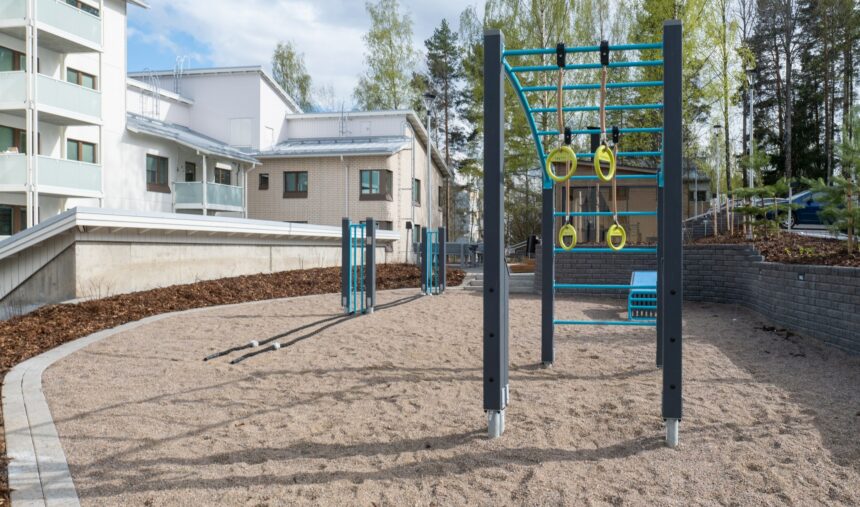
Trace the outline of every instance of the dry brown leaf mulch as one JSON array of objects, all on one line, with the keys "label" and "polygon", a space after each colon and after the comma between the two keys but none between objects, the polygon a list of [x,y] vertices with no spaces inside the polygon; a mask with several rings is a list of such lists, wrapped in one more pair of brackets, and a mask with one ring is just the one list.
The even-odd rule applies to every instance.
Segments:
[{"label": "dry brown leaf mulch", "polygon": [[[340,292],[340,267],[331,267],[234,277],[173,286],[78,303],[45,306],[23,316],[0,322],[0,379],[16,364],[69,341],[103,330],[158,314],[211,306],[280,298]],[[382,264],[377,267],[377,287],[381,290],[420,287],[420,268],[409,264]],[[0,413],[0,507],[10,505],[7,474],[3,422]],[[447,271],[447,286],[461,285],[466,272],[456,269]]]},{"label": "dry brown leaf mulch", "polygon": [[730,235],[710,236],[696,240],[695,244],[751,244],[764,256],[767,261],[791,264],[824,265],[837,266],[860,267],[860,253],[856,250],[850,254],[847,249],[847,241],[827,238],[813,237],[784,232],[750,241],[741,234]]}]

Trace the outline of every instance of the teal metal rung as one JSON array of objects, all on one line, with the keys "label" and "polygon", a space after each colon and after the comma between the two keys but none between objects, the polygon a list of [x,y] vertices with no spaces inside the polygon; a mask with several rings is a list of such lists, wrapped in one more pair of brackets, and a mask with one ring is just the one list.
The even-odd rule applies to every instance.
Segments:
[{"label": "teal metal rung", "polygon": [[648,321],[644,320],[640,321],[617,321],[595,320],[554,320],[553,325],[594,325],[617,326],[655,326],[657,321]]},{"label": "teal metal rung", "polygon": [[587,247],[576,247],[570,250],[566,250],[557,247],[553,249],[555,253],[571,254],[584,253],[608,253],[612,254],[637,253],[657,253],[657,249],[648,247],[626,247],[620,250],[613,250],[609,248]]},{"label": "teal metal rung", "polygon": [[[663,127],[644,127],[642,128],[620,128],[619,133],[623,134],[646,133],[663,133]],[[577,129],[575,130],[571,130],[571,134],[576,135],[590,135],[601,134],[600,129]],[[557,136],[561,134],[556,130],[550,130],[548,131],[538,131],[538,136]],[[609,130],[607,134],[612,133]]]},{"label": "teal metal rung", "polygon": [[[572,212],[568,213],[564,212],[554,212],[554,216],[558,217],[577,216],[613,216],[616,214],[608,210],[604,212]],[[617,216],[656,216],[658,212],[654,211],[618,211]]]},{"label": "teal metal rung", "polygon": [[[662,151],[644,151],[640,152],[618,152],[615,157],[662,157]],[[594,154],[590,152],[586,153],[577,153],[576,155],[578,159],[592,159]]]},{"label": "teal metal rung", "polygon": [[559,289],[584,290],[620,290],[643,289],[652,289],[656,290],[656,286],[641,286],[626,284],[584,284],[554,283],[552,288]]},{"label": "teal metal rung", "polygon": [[[607,89],[631,88],[646,87],[661,87],[664,85],[663,81],[645,81],[641,82],[631,82],[607,83]],[[567,91],[584,90],[595,90],[600,89],[600,84],[572,84],[568,85],[563,85],[563,90]],[[551,91],[555,91],[558,87],[549,85],[534,86],[522,87],[521,91],[525,93],[530,92]]]},{"label": "teal metal rung", "polygon": [[[505,50],[502,56],[524,56],[535,55],[556,54],[556,48],[526,48],[522,49]],[[662,42],[656,42],[654,43],[628,44],[618,45],[610,45],[608,50],[613,51],[649,50],[663,48]],[[581,46],[577,47],[565,47],[565,53],[577,53],[596,52],[600,51],[600,46]]]},{"label": "teal metal rung", "polygon": [[[616,174],[615,179],[622,180],[628,180],[645,179],[643,180],[657,179],[657,174],[625,175],[620,175]],[[570,178],[572,180],[597,180],[600,178],[595,175],[581,175],[579,176],[575,175]]]},{"label": "teal metal rung", "polygon": [[[653,103],[655,104],[642,104],[620,105],[607,105],[605,109],[608,111],[633,110],[663,109],[663,104]],[[563,112],[597,112],[600,110],[599,106],[571,106],[571,107],[562,107]],[[545,108],[534,108],[529,111],[533,113],[553,113],[557,112],[557,107],[547,107]]]},{"label": "teal metal rung", "polygon": [[[610,68],[650,67],[655,66],[663,66],[663,60],[647,60],[645,61],[621,62],[610,62],[608,66]],[[560,69],[557,65],[530,65],[526,66],[516,66],[511,68],[512,72],[518,73],[529,72],[541,72],[556,71]],[[601,69],[603,66],[599,63],[586,63],[582,64],[569,64],[564,66],[564,70],[580,70]]]}]

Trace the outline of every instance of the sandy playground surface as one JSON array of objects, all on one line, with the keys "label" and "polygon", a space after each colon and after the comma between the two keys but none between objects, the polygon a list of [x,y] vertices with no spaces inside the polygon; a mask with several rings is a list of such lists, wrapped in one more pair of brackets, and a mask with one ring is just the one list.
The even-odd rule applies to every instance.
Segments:
[{"label": "sandy playground surface", "polygon": [[[424,298],[332,327],[314,337],[232,366],[224,359],[203,363],[204,355],[255,339],[263,339],[339,312],[337,295],[315,296],[212,310],[162,321],[120,334],[74,354],[46,371],[44,386],[83,505],[487,505],[491,504],[646,505],[860,505],[860,360],[822,347],[814,341],[766,330],[760,318],[734,306],[687,304],[685,318],[685,411],[679,449],[666,449],[660,415],[660,373],[653,367],[654,341],[652,328],[562,328],[557,335],[557,363],[551,370],[539,368],[539,298],[512,297],[511,401],[504,438],[489,441],[481,405],[481,295],[452,289],[442,297]],[[620,318],[619,301],[558,301],[558,315],[573,318]],[[412,289],[381,293],[382,303],[416,294]]]}]

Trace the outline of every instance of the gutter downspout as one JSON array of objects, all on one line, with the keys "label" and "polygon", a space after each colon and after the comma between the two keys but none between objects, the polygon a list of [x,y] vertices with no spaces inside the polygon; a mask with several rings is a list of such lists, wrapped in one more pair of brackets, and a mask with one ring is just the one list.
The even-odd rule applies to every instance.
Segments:
[{"label": "gutter downspout", "polygon": [[206,154],[202,154],[203,169],[202,180],[202,212],[203,216],[207,216],[208,212],[207,208],[208,206],[207,183],[208,177],[207,158]]},{"label": "gutter downspout", "polygon": [[345,181],[344,193],[345,217],[350,218],[349,211],[349,169],[348,164],[345,163],[343,155],[340,155],[340,159],[341,163],[344,168],[344,175]]},{"label": "gutter downspout", "polygon": [[405,250],[406,256],[405,262],[409,264],[409,256],[413,242],[410,236],[414,234],[415,216],[415,205],[413,197],[415,177],[415,131],[413,126],[408,120],[404,120],[405,125],[409,128],[411,135],[411,176],[408,199],[409,199],[411,210],[411,221],[413,229],[407,231],[407,245]]},{"label": "gutter downspout", "polygon": [[[258,164],[252,163],[251,167],[244,172],[243,187],[243,215],[245,219],[249,218],[248,205],[248,197],[250,177],[250,173],[256,169]],[[241,163],[240,166],[241,169]]]}]

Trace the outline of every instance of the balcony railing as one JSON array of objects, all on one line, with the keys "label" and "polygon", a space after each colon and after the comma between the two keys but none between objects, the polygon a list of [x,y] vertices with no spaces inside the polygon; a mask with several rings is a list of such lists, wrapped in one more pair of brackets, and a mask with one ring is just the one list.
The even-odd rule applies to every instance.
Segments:
[{"label": "balcony railing", "polygon": [[5,154],[0,154],[0,187],[7,186],[20,186],[22,187],[26,185],[27,169],[26,155],[22,154]]},{"label": "balcony railing", "polygon": [[26,0],[4,0],[0,2],[0,19],[24,19],[26,16]]},{"label": "balcony railing", "polygon": [[[101,19],[89,13],[68,4],[63,0],[37,0],[37,17],[38,21],[54,27],[97,45],[101,45]],[[12,3],[19,3],[25,6],[25,0],[12,0]]]},{"label": "balcony railing", "polygon": [[[219,207],[242,208],[243,196],[243,187],[229,185],[225,185],[208,182],[206,186],[207,207],[215,208]],[[203,182],[174,182],[175,204],[185,207],[203,208]]]},{"label": "balcony railing", "polygon": [[207,183],[207,200],[209,204],[221,206],[242,207],[243,193],[242,187],[236,186],[211,183]]},{"label": "balcony railing", "polygon": [[[101,184],[102,170],[101,165],[42,156],[37,156],[37,179],[40,191],[64,195],[89,197],[101,193]],[[20,187],[24,191],[27,181],[27,165],[26,154],[0,154],[0,187]]]},{"label": "balcony railing", "polygon": [[26,73],[23,71],[10,71],[6,72],[0,72],[0,103],[5,105],[16,104],[20,104],[21,109],[26,106]]},{"label": "balcony railing", "polygon": [[38,89],[37,94],[39,104],[68,111],[97,119],[101,119],[101,92],[39,74],[37,80]]},{"label": "balcony railing", "polygon": [[38,156],[38,186],[48,186],[56,188],[58,192],[67,195],[88,195],[100,193],[101,187],[102,169],[100,165],[77,161]]}]

